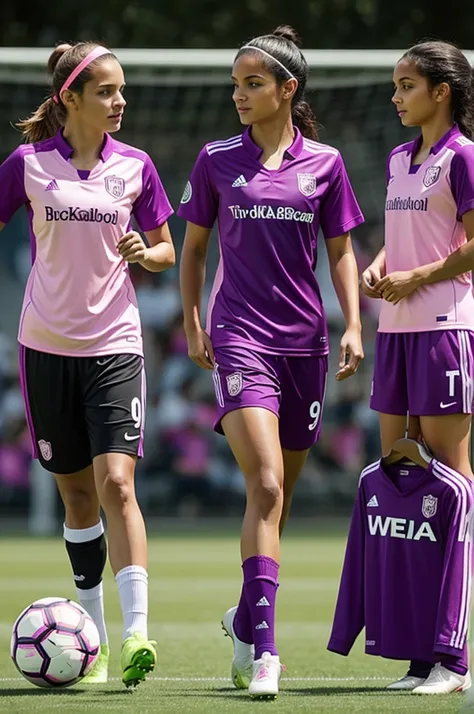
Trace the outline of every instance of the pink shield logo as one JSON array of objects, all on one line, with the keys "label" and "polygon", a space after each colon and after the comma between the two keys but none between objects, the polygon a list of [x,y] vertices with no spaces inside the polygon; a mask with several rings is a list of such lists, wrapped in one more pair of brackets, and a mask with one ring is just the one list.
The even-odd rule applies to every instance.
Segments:
[{"label": "pink shield logo", "polygon": [[440,175],[441,167],[439,166],[434,166],[426,169],[426,171],[423,178],[423,182],[424,186],[428,188],[432,186],[432,185],[436,183]]},{"label": "pink shield logo", "polygon": [[106,190],[109,194],[115,198],[121,198],[124,194],[125,186],[125,182],[123,178],[115,176],[109,176],[105,178],[105,186]]},{"label": "pink shield logo", "polygon": [[38,441],[38,445],[42,456],[45,461],[48,461],[52,459],[52,448],[51,443],[42,439]]}]

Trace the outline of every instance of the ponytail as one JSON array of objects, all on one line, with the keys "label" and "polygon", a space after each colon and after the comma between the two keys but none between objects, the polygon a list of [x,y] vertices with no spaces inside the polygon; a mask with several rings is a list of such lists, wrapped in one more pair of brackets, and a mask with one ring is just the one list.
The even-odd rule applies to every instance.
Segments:
[{"label": "ponytail", "polygon": [[[43,102],[30,116],[17,122],[16,125],[21,131],[27,143],[34,143],[39,142],[54,136],[63,124],[65,117],[65,110],[54,102],[51,96]],[[63,121],[59,120],[61,116]]]},{"label": "ponytail", "polygon": [[314,141],[318,139],[318,127],[315,115],[310,105],[306,101],[302,100],[292,106],[292,117],[293,123],[300,131],[303,136]]}]

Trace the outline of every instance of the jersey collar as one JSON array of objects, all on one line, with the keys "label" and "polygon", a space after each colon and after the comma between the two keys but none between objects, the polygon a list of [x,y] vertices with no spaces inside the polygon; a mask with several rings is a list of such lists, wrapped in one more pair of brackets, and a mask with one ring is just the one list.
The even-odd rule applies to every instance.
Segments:
[{"label": "jersey collar", "polygon": [[[55,147],[64,159],[69,160],[72,155],[74,150],[65,138],[61,128],[56,134],[54,139]],[[109,134],[105,134],[103,143],[100,152],[100,159],[104,162],[110,157],[113,152],[113,139]]]},{"label": "jersey collar", "polygon": [[[454,124],[452,128],[430,149],[430,155],[436,155],[448,144],[450,140],[458,136],[461,136],[462,134],[457,124]],[[419,136],[413,143],[412,148],[410,153],[412,157],[416,155],[421,145],[422,140],[422,136]]]},{"label": "jersey collar", "polygon": [[[255,159],[259,160],[263,151],[253,140],[251,136],[251,127],[248,127],[242,135],[242,139],[243,145],[247,152],[251,154]],[[298,157],[303,150],[303,138],[298,128],[294,126],[294,132],[295,134],[293,144],[285,151],[285,158],[294,159]]]}]

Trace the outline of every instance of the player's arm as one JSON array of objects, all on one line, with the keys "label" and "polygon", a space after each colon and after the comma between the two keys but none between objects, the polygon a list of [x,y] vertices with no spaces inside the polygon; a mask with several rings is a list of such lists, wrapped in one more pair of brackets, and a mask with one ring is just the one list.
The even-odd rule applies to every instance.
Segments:
[{"label": "player's arm", "polygon": [[214,358],[211,341],[201,326],[201,318],[202,292],[205,281],[206,265],[211,229],[196,224],[188,221],[187,224],[180,264],[180,283],[185,331],[188,344],[188,352],[191,359],[199,366],[206,369],[212,369],[214,364]]},{"label": "player's arm", "polygon": [[339,370],[336,377],[339,381],[345,379],[355,373],[363,356],[359,302],[359,293],[358,272],[349,232],[325,241],[327,250],[332,281],[343,313],[346,325],[346,331],[341,341],[340,352]]},{"label": "player's arm", "polygon": [[117,244],[117,248],[124,260],[130,263],[138,263],[150,272],[160,272],[172,267],[176,261],[175,250],[167,221],[163,224],[155,229],[145,232],[149,247],[147,247],[140,234],[134,231],[129,232],[122,237]]},{"label": "player's arm", "polygon": [[371,298],[380,298],[381,296],[380,292],[375,289],[375,284],[385,276],[386,272],[385,245],[377,255],[370,265],[365,269],[361,275],[360,284],[362,292],[367,296]]}]

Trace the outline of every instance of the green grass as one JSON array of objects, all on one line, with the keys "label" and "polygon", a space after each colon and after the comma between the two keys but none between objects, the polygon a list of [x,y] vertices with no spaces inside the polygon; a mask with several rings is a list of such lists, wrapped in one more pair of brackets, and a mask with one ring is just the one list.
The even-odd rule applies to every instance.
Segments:
[{"label": "green grass", "polygon": [[287,666],[279,699],[273,703],[252,702],[246,693],[234,690],[228,677],[232,646],[220,629],[220,617],[236,600],[240,591],[240,569],[237,538],[227,535],[210,537],[189,534],[185,536],[153,538],[150,543],[150,635],[158,640],[159,664],[153,676],[132,693],[125,690],[120,680],[119,655],[121,636],[120,610],[112,576],[108,572],[105,584],[107,618],[112,649],[111,680],[108,685],[89,689],[77,687],[57,692],[44,691],[29,684],[17,675],[9,656],[9,642],[12,623],[21,610],[36,598],[48,596],[65,596],[74,598],[75,592],[62,540],[18,539],[0,539],[0,712],[23,714],[27,712],[73,714],[132,711],[138,714],[166,714],[174,712],[195,712],[201,714],[253,711],[262,708],[276,712],[327,712],[373,714],[409,712],[443,714],[460,711],[463,700],[461,694],[442,697],[420,697],[383,691],[386,684],[404,673],[406,664],[363,655],[361,638],[348,659],[326,652],[344,545],[344,538],[333,534],[325,536],[296,534],[287,538],[283,545],[277,633],[281,659]]}]

